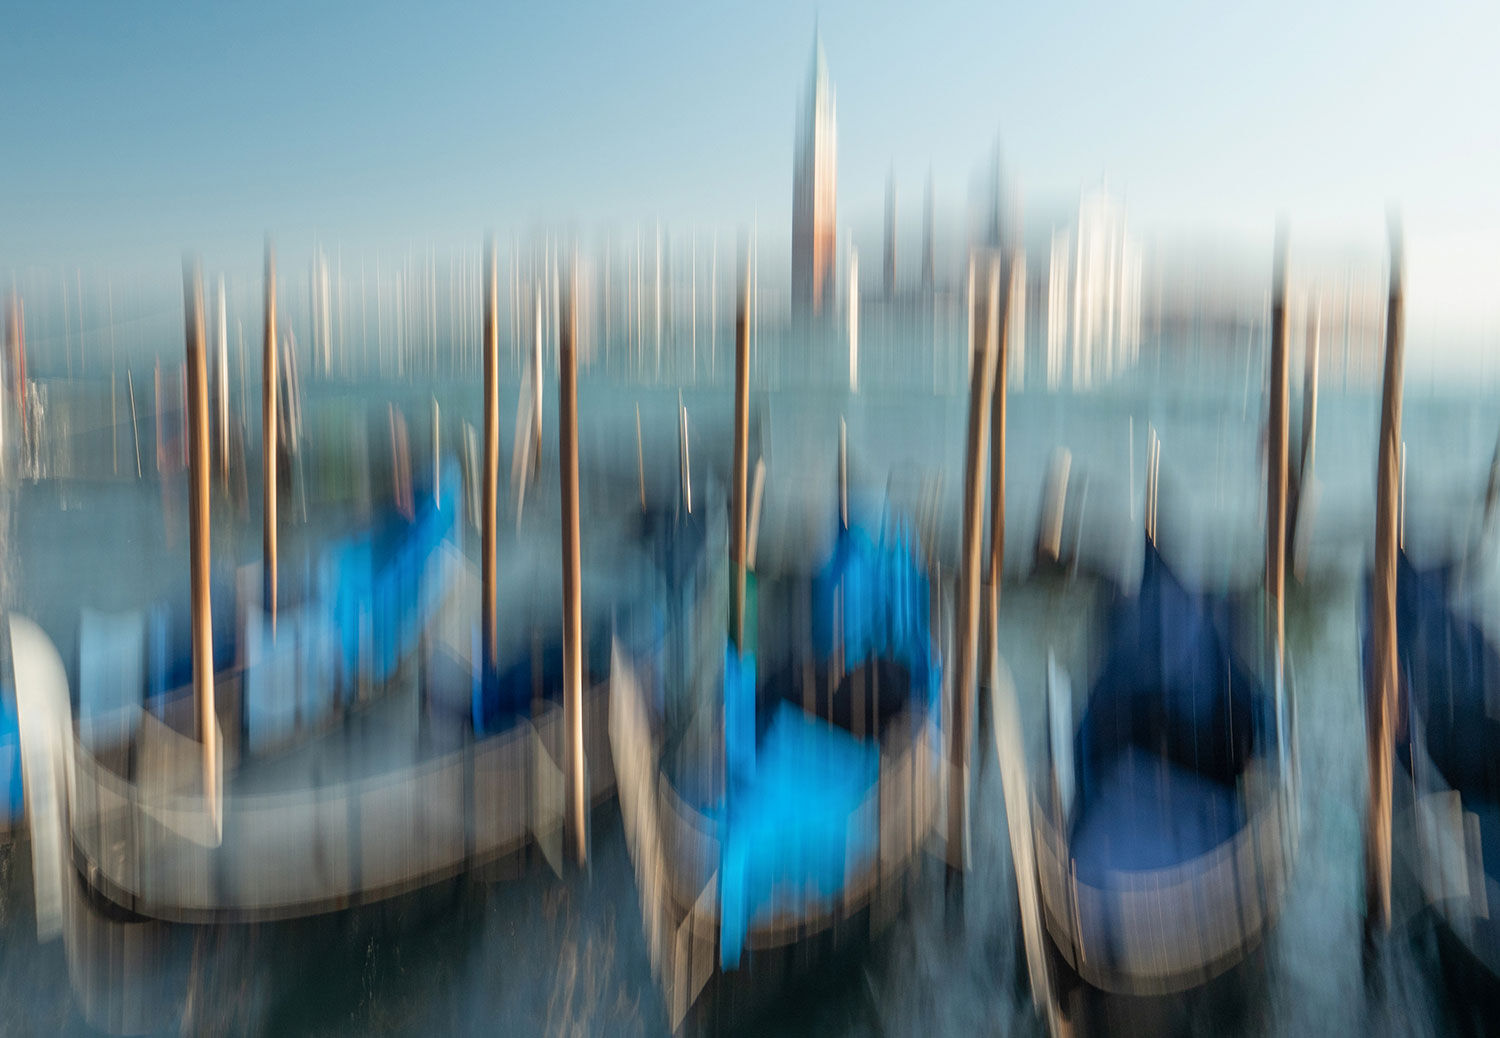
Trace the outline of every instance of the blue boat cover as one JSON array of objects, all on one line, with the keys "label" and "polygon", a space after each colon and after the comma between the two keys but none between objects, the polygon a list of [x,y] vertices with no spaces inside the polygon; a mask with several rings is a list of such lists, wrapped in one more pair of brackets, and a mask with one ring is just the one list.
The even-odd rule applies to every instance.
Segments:
[{"label": "blue boat cover", "polygon": [[[1491,804],[1500,803],[1500,721],[1486,711],[1486,702],[1500,701],[1500,658],[1476,622],[1455,614],[1449,607],[1450,593],[1456,574],[1451,564],[1419,572],[1403,551],[1397,558],[1397,623],[1398,653],[1409,697],[1398,713],[1397,745],[1404,765],[1410,770],[1408,711],[1413,711],[1422,719],[1429,756],[1448,784],[1467,800],[1479,798]],[[1500,873],[1500,861],[1486,856],[1486,868]],[[1366,632],[1366,660],[1369,652],[1368,628]]]},{"label": "blue boat cover", "polygon": [[[318,593],[333,613],[335,629],[340,632],[340,668],[349,678],[358,671],[361,640],[361,613],[369,613],[370,678],[377,682],[389,680],[411,649],[447,591],[449,573],[439,567],[425,583],[422,578],[428,562],[440,544],[451,536],[459,517],[461,480],[457,463],[450,459],[444,466],[439,497],[420,492],[419,499],[426,502],[412,523],[394,516],[381,526],[331,545],[319,562]],[[345,682],[346,691],[352,693],[353,681]]]},{"label": "blue boat cover", "polygon": [[13,691],[8,685],[0,685],[0,822],[13,823],[21,818],[24,808],[18,713]]},{"label": "blue boat cover", "polygon": [[879,776],[879,750],[873,740],[862,740],[783,701],[759,746],[751,780],[733,785],[723,818],[720,875],[721,921],[720,946],[722,968],[737,968],[750,925],[770,919],[783,895],[794,908],[805,903],[810,893],[825,900],[842,889],[848,869],[869,859],[877,851],[874,827],[851,826],[851,817],[874,788]]},{"label": "blue boat cover", "polygon": [[555,639],[543,646],[540,656],[540,674],[536,673],[531,654],[525,653],[501,670],[489,671],[482,665],[483,655],[480,627],[476,624],[473,629],[475,660],[480,662],[475,675],[473,714],[476,735],[494,734],[509,728],[518,718],[530,716],[533,697],[539,691],[543,698],[556,700],[563,681],[563,650],[561,642]]},{"label": "blue boat cover", "polygon": [[912,688],[926,690],[928,708],[935,710],[939,701],[940,669],[933,657],[930,629],[930,601],[928,579],[917,563],[911,542],[904,528],[898,528],[889,536],[883,534],[878,542],[860,525],[840,529],[832,558],[814,580],[813,636],[815,650],[823,661],[834,652],[838,592],[843,589],[841,633],[845,664],[850,668],[881,657],[903,664],[911,675]]},{"label": "blue boat cover", "polygon": [[[1395,738],[1399,763],[1411,770],[1410,717],[1420,718],[1429,758],[1450,788],[1459,792],[1464,811],[1472,813],[1478,822],[1481,861],[1485,876],[1500,879],[1500,721],[1486,708],[1500,693],[1500,657],[1475,620],[1457,614],[1449,605],[1457,570],[1452,563],[1419,572],[1404,552],[1398,554],[1396,590],[1398,657],[1405,680],[1400,688],[1404,698],[1397,708]],[[1500,915],[1492,903],[1487,917],[1471,918],[1471,937],[1477,948],[1488,949],[1487,962],[1494,962],[1500,948]],[[1368,611],[1365,635],[1365,661],[1369,663],[1371,650]]]},{"label": "blue boat cover", "polygon": [[[192,680],[192,636],[190,611],[185,608],[174,608],[170,601],[156,601],[147,611],[146,706],[159,716],[167,697],[190,687]],[[216,669],[236,658],[237,641],[235,604],[229,586],[219,585],[211,588],[212,632]]]},{"label": "blue boat cover", "polygon": [[[758,726],[756,665],[753,651],[737,654],[732,645],[726,651],[724,688],[727,792],[722,812],[720,873],[720,966],[730,970],[738,965],[749,928],[770,919],[783,902],[795,911],[812,899],[830,899],[842,889],[847,873],[877,853],[876,827],[851,825],[853,815],[874,789],[879,779],[880,749],[877,738],[855,736],[846,728],[809,715],[773,688],[759,700],[771,716]],[[940,670],[931,647],[929,586],[903,530],[875,541],[863,527],[842,529],[831,561],[813,581],[813,635],[815,652],[825,661],[834,651],[836,606],[842,591],[840,635],[846,669],[897,663],[884,688],[935,712],[939,698]]]},{"label": "blue boat cover", "polygon": [[725,744],[729,781],[732,789],[750,785],[755,780],[757,731],[756,716],[756,662],[754,653],[738,654],[731,641],[726,647],[724,688],[725,700]]},{"label": "blue boat cover", "polygon": [[1114,757],[1086,811],[1080,811],[1070,845],[1080,881],[1101,889],[1121,887],[1125,873],[1164,869],[1205,854],[1232,838],[1247,822],[1236,788],[1169,762],[1149,751],[1128,747]]},{"label": "blue boat cover", "polygon": [[[563,682],[563,646],[559,635],[554,634],[541,646],[540,657],[541,672],[537,674],[531,652],[522,652],[501,670],[489,671],[483,665],[480,625],[477,621],[472,627],[471,641],[475,666],[472,679],[471,711],[475,734],[482,736],[506,730],[520,718],[531,716],[533,697],[539,692],[542,699],[557,702],[560,698]],[[609,626],[597,622],[588,628],[590,633],[584,654],[584,680],[587,687],[607,677],[611,643]]]},{"label": "blue boat cover", "polygon": [[[282,609],[274,638],[268,626],[236,632],[237,609],[229,587],[214,587],[213,620],[216,662],[233,661],[240,649],[237,638],[258,637],[260,657],[286,653],[294,662],[282,671],[303,674],[301,704],[302,719],[329,717],[335,705],[333,691],[341,685],[346,702],[355,694],[363,649],[369,648],[367,677],[376,682],[388,680],[415,647],[423,629],[446,595],[453,572],[447,567],[427,565],[440,545],[452,535],[458,521],[462,480],[456,460],[444,462],[441,495],[418,491],[421,507],[412,521],[391,514],[368,530],[330,542],[301,576],[308,595],[300,605]],[[148,610],[146,704],[159,714],[166,697],[191,683],[191,634],[187,612],[157,601]],[[248,692],[241,702],[246,730],[272,739],[296,727],[297,694],[281,695],[273,703]]]},{"label": "blue boat cover", "polygon": [[147,690],[148,702],[159,705],[161,698],[174,688],[172,684],[170,611],[167,603],[159,601],[152,604],[148,612],[148,685]]},{"label": "blue boat cover", "polygon": [[1230,838],[1245,824],[1235,783],[1274,726],[1274,705],[1230,649],[1228,602],[1185,590],[1148,541],[1139,595],[1116,599],[1103,665],[1076,737],[1078,800],[1069,839],[1079,878],[1095,885],[1108,884],[1115,873],[1161,868],[1191,860]]}]

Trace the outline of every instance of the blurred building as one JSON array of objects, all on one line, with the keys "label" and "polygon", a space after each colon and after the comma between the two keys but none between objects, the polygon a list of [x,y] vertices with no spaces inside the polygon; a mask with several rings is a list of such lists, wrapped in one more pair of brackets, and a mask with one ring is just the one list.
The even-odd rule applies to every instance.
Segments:
[{"label": "blurred building", "polygon": [[832,312],[835,296],[836,252],[836,108],[820,37],[816,35],[805,105],[799,123],[794,164],[792,258],[792,309],[794,318],[802,322]]},{"label": "blurred building", "polygon": [[1042,308],[1028,328],[1043,338],[1037,358],[1044,368],[1048,388],[1088,389],[1109,382],[1132,369],[1139,358],[1141,335],[1142,277],[1141,248],[1129,233],[1123,207],[1101,188],[1083,194],[1073,224],[1053,228],[1044,253],[1030,272],[1039,282],[1030,293],[1032,305]]}]

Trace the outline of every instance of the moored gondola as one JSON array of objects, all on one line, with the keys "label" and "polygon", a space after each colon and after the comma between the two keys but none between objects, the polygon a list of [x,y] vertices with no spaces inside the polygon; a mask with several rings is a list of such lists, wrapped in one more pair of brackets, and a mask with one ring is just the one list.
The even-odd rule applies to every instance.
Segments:
[{"label": "moored gondola", "polygon": [[[809,658],[769,644],[781,625],[763,618],[754,644],[739,652],[718,634],[719,671],[704,712],[673,732],[658,675],[638,670],[618,651],[612,665],[611,735],[622,810],[641,893],[654,966],[666,989],[673,1026],[681,1025],[705,987],[715,980],[715,1007],[754,1005],[766,995],[753,989],[768,975],[785,975],[788,960],[869,932],[871,909],[886,918],[935,817],[939,665],[933,645],[926,580],[907,540],[896,533],[877,539],[856,527],[841,534],[835,555],[817,581],[760,579],[755,592],[761,604],[811,599],[816,633],[803,632],[804,643],[817,646]],[[714,630],[702,622],[677,626],[705,639],[694,651],[701,661],[713,650]],[[768,674],[757,668],[757,650],[785,660]],[[711,558],[705,558],[694,579],[711,588]]]},{"label": "moored gondola", "polygon": [[[1256,948],[1281,909],[1293,864],[1298,823],[1294,704],[1284,647],[1281,597],[1285,571],[1286,385],[1284,327],[1273,326],[1269,404],[1268,524],[1264,586],[1236,589],[1218,575],[1184,579],[1169,561],[1172,537],[1158,537],[1160,451],[1154,438],[1148,449],[1145,539],[1138,587],[1105,581],[1101,647],[1087,676],[1086,693],[1076,704],[1067,672],[1053,660],[1048,663],[1049,777],[1036,783],[1020,760],[1022,742],[998,734],[1009,809],[1031,825],[1010,824],[1034,994],[1052,1027],[1074,1017],[1095,991],[1104,996],[1164,996],[1205,984],[1241,962]],[[998,680],[996,716],[1018,717],[1007,682]],[[1278,249],[1275,310],[1282,318],[1284,258]]]},{"label": "moored gondola", "polygon": [[[1495,454],[1484,490],[1465,488],[1447,516],[1428,507],[1408,517],[1404,499],[1404,455],[1400,454],[1404,359],[1403,276],[1399,233],[1393,226],[1376,519],[1376,555],[1367,590],[1362,647],[1370,772],[1366,846],[1366,951],[1377,953],[1384,928],[1415,918],[1434,924],[1448,981],[1486,1031],[1498,1024],[1493,994],[1500,977],[1500,689],[1500,664],[1495,621],[1500,594],[1496,564],[1497,501],[1500,497],[1500,447]],[[1452,538],[1453,515],[1478,515],[1468,535]]]},{"label": "moored gondola", "polygon": [[1068,769],[1034,805],[1035,854],[1046,929],[1056,953],[1068,970],[1093,987],[1120,994],[1163,994],[1207,981],[1240,959],[1255,944],[1278,910],[1288,880],[1295,810],[1290,776],[1285,774],[1276,696],[1235,649],[1230,629],[1237,617],[1227,600],[1185,589],[1153,544],[1148,544],[1140,589],[1134,596],[1116,594],[1109,616],[1104,656],[1064,762],[1053,765]]},{"label": "moored gondola", "polygon": [[665,989],[670,1026],[690,1028],[724,1018],[756,1018],[810,962],[866,939],[893,911],[936,815],[939,664],[928,581],[913,539],[900,523],[852,524],[845,503],[830,556],[817,572],[756,572],[748,505],[748,345],[743,284],[737,330],[737,398],[734,479],[726,509],[699,493],[664,533],[673,560],[663,598],[675,615],[667,668],[640,667],[617,646],[611,666],[610,732],[625,832],[636,874],[653,971]]},{"label": "moored gondola", "polygon": [[1404,550],[1399,554],[1396,578],[1396,624],[1401,682],[1394,733],[1397,776],[1392,834],[1399,834],[1393,857],[1406,887],[1396,893],[1411,908],[1424,908],[1439,925],[1444,947],[1460,976],[1500,978],[1500,927],[1491,906],[1500,904],[1500,724],[1494,704],[1500,700],[1500,656],[1485,628],[1482,601],[1475,601],[1475,591],[1492,598],[1495,587],[1476,572],[1477,559],[1463,559],[1420,568]]}]

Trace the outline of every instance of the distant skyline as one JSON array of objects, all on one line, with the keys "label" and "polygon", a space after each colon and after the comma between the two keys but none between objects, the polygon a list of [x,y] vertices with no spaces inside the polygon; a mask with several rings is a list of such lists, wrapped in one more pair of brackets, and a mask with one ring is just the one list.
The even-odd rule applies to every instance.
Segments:
[{"label": "distant skyline", "polygon": [[[1289,219],[1294,242],[1382,249],[1386,204],[1399,203],[1408,231],[1413,325],[1457,323],[1495,338],[1500,331],[1500,141],[1494,114],[1500,101],[1500,4],[1430,11],[1394,2],[1318,8],[1283,1],[1242,9],[1153,2],[1137,9],[940,3],[920,12],[882,3],[764,4],[733,11],[687,5],[401,5],[377,1],[352,8],[270,2],[245,8],[97,3],[14,5],[0,45],[0,270],[59,264],[176,265],[184,248],[202,252],[206,264],[253,268],[267,230],[291,253],[318,239],[353,249],[464,245],[491,227],[506,235],[539,224],[627,230],[660,219],[674,226],[759,227],[768,261],[785,270],[789,250],[794,142],[815,18],[839,100],[839,241],[880,256],[886,179],[893,170],[902,198],[916,202],[932,169],[942,232],[965,216],[975,181],[997,141],[1025,202],[1061,204],[1102,179],[1125,200],[1132,223],[1148,241],[1227,238],[1267,251],[1278,212]],[[915,258],[921,208],[902,205],[903,255]]]}]

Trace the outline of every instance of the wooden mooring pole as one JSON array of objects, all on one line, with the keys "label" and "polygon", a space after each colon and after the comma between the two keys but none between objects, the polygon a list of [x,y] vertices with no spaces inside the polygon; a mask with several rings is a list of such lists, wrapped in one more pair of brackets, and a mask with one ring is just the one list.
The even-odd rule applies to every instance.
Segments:
[{"label": "wooden mooring pole", "polygon": [[277,313],[275,251],[268,239],[265,246],[263,358],[262,369],[263,537],[263,606],[268,615],[273,635],[276,627],[278,592],[277,496],[278,492],[278,405],[279,385],[276,323]]},{"label": "wooden mooring pole", "polygon": [[996,350],[990,421],[990,534],[988,556],[988,574],[984,589],[983,642],[978,658],[987,685],[994,671],[990,662],[998,641],[998,613],[1003,572],[1005,539],[1006,499],[1005,493],[1008,374],[1010,344],[1008,332],[1019,289],[1018,271],[1023,263],[1019,249],[1008,249],[1002,259],[1003,293],[999,295],[996,322]]},{"label": "wooden mooring pole", "polygon": [[980,311],[972,326],[969,412],[965,462],[963,527],[958,591],[956,665],[952,677],[952,700],[948,781],[946,854],[949,880],[966,870],[968,862],[968,817],[970,746],[975,705],[976,663],[980,630],[982,559],[985,507],[984,486],[998,325],[999,261],[992,257],[989,261],[985,302],[981,304],[977,296],[971,297],[971,307]]},{"label": "wooden mooring pole", "polygon": [[143,472],[136,401],[133,386],[133,373],[127,366],[127,388],[130,405],[137,477],[139,481],[143,477]]},{"label": "wooden mooring pole", "polygon": [[568,818],[575,860],[580,866],[587,860],[587,789],[583,723],[583,671],[584,667],[581,590],[581,554],[576,367],[576,310],[577,270],[575,258],[561,287],[559,341],[559,457],[562,515],[562,548],[564,668],[564,713],[569,777]]},{"label": "wooden mooring pole", "polygon": [[226,289],[223,275],[218,278],[216,317],[217,321],[216,396],[216,413],[218,464],[224,495],[228,496],[230,483],[229,410]]},{"label": "wooden mooring pole", "polygon": [[210,584],[211,545],[210,538],[210,433],[202,277],[196,262],[185,261],[184,272],[186,382],[189,423],[190,498],[189,502],[192,635],[193,642],[192,673],[198,735],[201,743],[204,796],[213,833],[221,834],[222,826],[215,699],[213,643]]},{"label": "wooden mooring pole", "polygon": [[1267,507],[1265,577],[1268,632],[1270,639],[1272,681],[1280,688],[1283,659],[1284,635],[1288,458],[1289,367],[1288,361],[1289,315],[1287,304],[1287,239],[1285,227],[1279,227],[1276,234],[1274,258],[1269,381],[1269,396],[1267,404]]},{"label": "wooden mooring pole", "polygon": [[1299,499],[1305,500],[1305,491],[1311,480],[1315,464],[1316,430],[1319,384],[1319,359],[1321,331],[1321,302],[1309,307],[1306,339],[1304,353],[1302,429],[1299,462]]},{"label": "wooden mooring pole", "polygon": [[484,263],[482,344],[483,354],[483,463],[481,513],[481,570],[483,665],[490,673],[498,667],[497,578],[496,543],[498,520],[499,431],[498,341],[498,286],[496,242],[491,235],[486,242]]},{"label": "wooden mooring pole", "polygon": [[22,298],[13,290],[8,298],[6,312],[6,362],[9,367],[10,391],[17,414],[17,424],[23,448],[27,440],[27,428],[28,418],[26,406],[25,334],[24,307]]},{"label": "wooden mooring pole", "polygon": [[738,284],[735,329],[736,338],[734,436],[733,447],[731,552],[732,556],[731,621],[731,634],[736,652],[743,652],[745,645],[748,519],[748,456],[749,378],[748,291],[749,266],[748,261]]},{"label": "wooden mooring pole", "polygon": [[1391,926],[1391,852],[1393,721],[1399,682],[1395,612],[1398,533],[1404,345],[1403,260],[1400,227],[1393,216],[1390,232],[1390,264],[1381,415],[1378,448],[1376,529],[1371,611],[1372,643],[1370,670],[1365,683],[1368,769],[1368,811],[1365,828],[1365,936],[1367,947]]},{"label": "wooden mooring pole", "polygon": [[1289,473],[1290,492],[1288,496],[1287,537],[1293,554],[1289,564],[1300,580],[1305,577],[1311,534],[1308,524],[1312,521],[1311,503],[1314,482],[1321,318],[1321,302],[1313,299],[1308,306],[1303,363],[1301,430],[1294,484]]},{"label": "wooden mooring pole", "polygon": [[848,493],[847,425],[845,416],[841,415],[839,421],[839,430],[837,464],[837,484],[839,499],[839,514],[841,527],[847,531],[850,525]]}]

